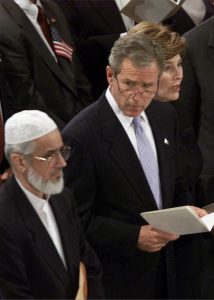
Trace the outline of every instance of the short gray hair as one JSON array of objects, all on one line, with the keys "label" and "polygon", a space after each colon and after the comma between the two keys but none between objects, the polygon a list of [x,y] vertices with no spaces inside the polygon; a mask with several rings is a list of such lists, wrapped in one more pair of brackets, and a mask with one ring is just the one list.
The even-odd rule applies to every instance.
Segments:
[{"label": "short gray hair", "polygon": [[35,151],[36,147],[36,145],[35,141],[27,141],[29,142],[25,142],[17,144],[9,144],[5,143],[5,155],[8,160],[10,163],[11,165],[11,158],[10,160],[11,155],[15,153],[25,155],[31,154]]},{"label": "short gray hair", "polygon": [[125,35],[119,38],[114,44],[111,50],[109,57],[109,64],[115,74],[117,74],[120,72],[122,63],[126,58],[131,60],[134,64],[136,66],[141,68],[149,65],[153,62],[156,62],[160,70],[160,74],[163,70],[164,64],[164,57],[162,49],[160,45],[150,39],[144,34],[142,32],[138,32],[133,34]]}]

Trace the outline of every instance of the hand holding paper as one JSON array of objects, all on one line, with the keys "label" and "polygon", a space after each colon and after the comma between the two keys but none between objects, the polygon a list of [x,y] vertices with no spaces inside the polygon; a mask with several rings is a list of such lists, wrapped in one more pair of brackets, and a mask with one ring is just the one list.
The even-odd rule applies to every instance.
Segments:
[{"label": "hand holding paper", "polygon": [[[195,207],[189,206],[183,206],[177,207],[172,208],[153,211],[141,213],[141,215],[149,224],[158,229],[169,233],[173,233],[179,235],[191,234],[196,233],[207,232],[211,231],[214,225],[214,213],[208,214],[206,216],[206,211]],[[202,218],[198,217],[202,215]]]},{"label": "hand holding paper", "polygon": [[168,242],[176,240],[179,236],[159,230],[154,228],[150,225],[144,225],[146,226],[142,226],[140,232],[138,242],[138,249],[142,251],[151,252],[156,252],[161,250]]},{"label": "hand holding paper", "polygon": [[190,206],[191,210],[192,208],[194,212],[195,210],[195,212],[199,218],[201,218],[207,215],[208,213],[204,208],[200,208],[195,206]]}]

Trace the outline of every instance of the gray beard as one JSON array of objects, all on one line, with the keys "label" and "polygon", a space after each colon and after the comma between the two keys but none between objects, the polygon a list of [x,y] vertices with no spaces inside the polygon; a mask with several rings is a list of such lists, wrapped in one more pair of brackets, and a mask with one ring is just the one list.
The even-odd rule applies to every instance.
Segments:
[{"label": "gray beard", "polygon": [[58,182],[53,183],[53,182],[49,180],[50,181],[45,182],[40,175],[36,172],[30,167],[27,175],[27,179],[30,184],[36,189],[41,192],[45,194],[50,195],[58,194],[62,192],[64,185],[64,183],[63,174],[58,181]]}]

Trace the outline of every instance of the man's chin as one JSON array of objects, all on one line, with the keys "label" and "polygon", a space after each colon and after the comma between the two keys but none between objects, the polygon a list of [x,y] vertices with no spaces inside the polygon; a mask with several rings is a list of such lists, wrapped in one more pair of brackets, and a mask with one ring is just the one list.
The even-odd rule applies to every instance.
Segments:
[{"label": "man's chin", "polygon": [[64,187],[64,180],[62,174],[61,174],[53,179],[45,182],[42,177],[38,174],[32,169],[30,169],[28,173],[27,178],[29,182],[34,188],[43,193],[47,195],[52,195],[61,193]]}]

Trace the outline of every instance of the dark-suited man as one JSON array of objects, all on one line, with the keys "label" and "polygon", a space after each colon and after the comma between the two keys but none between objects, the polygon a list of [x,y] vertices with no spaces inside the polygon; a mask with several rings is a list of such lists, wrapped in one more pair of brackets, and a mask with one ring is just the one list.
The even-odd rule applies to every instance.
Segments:
[{"label": "dark-suited man", "polygon": [[[50,0],[45,0],[37,1],[38,6],[29,0],[0,0],[0,53],[2,61],[2,68],[5,77],[12,91],[12,113],[25,109],[38,109],[47,112],[57,123],[61,128],[79,111],[91,101],[90,86],[88,81],[82,72],[79,62],[77,61],[75,48],[72,40],[63,14],[57,6]],[[40,20],[43,20],[43,25],[39,25]]]},{"label": "dark-suited man", "polygon": [[198,137],[199,144],[203,158],[203,167],[201,177],[201,200],[205,202],[204,204],[213,202],[214,192],[213,186],[214,182],[214,161],[213,157],[214,135],[213,105],[214,89],[212,78],[214,74],[214,16],[192,30],[185,34],[188,46],[186,55],[183,62],[184,70],[184,77],[179,100],[186,105],[189,115]]},{"label": "dark-suited man", "polygon": [[[177,129],[176,114],[173,108],[166,103],[155,102],[151,103],[157,91],[158,85],[158,78],[163,66],[163,56],[160,47],[142,34],[138,33],[120,38],[112,48],[107,69],[107,76],[109,87],[99,100],[78,114],[63,130],[63,139],[73,147],[72,160],[65,170],[66,184],[73,190],[76,197],[80,216],[88,237],[102,262],[104,271],[104,284],[107,298],[114,299],[174,298],[176,292],[173,249],[172,241],[177,240],[177,236],[154,229],[140,217],[140,212],[186,204],[190,199],[184,188],[177,169]],[[138,130],[134,126],[135,121],[140,121],[140,125],[146,134],[145,138],[138,139]],[[142,149],[140,145],[143,140],[146,144],[145,148],[151,147],[147,155],[142,157]],[[150,175],[148,166],[155,169]]]},{"label": "dark-suited man", "polygon": [[[201,205],[212,203],[214,198],[214,158],[213,154],[214,144],[214,105],[213,107],[214,91],[213,81],[214,73],[214,16],[195,28],[185,34],[188,46],[186,55],[183,62],[184,74],[184,79],[182,83],[180,97],[179,101],[185,104],[191,120],[196,132],[203,159],[203,165],[200,177],[200,181],[199,198],[201,202]],[[210,283],[214,275],[214,238],[206,239],[208,253],[205,254],[205,271],[203,289],[203,298],[213,298],[214,292],[213,285]]]},{"label": "dark-suited man", "polygon": [[[61,135],[54,122],[44,112],[27,110],[17,113],[7,120],[5,127],[5,152],[15,175],[5,183],[0,193],[0,286],[5,298],[14,299],[18,298],[25,299],[35,298],[40,299],[74,299],[78,291],[80,266],[85,265],[87,274],[88,288],[88,297],[98,299],[103,297],[100,265],[96,256],[84,238],[77,216],[74,205],[74,200],[70,192],[63,188],[62,168],[65,167],[70,151],[69,147],[63,145]],[[87,286],[81,281],[80,285],[84,291]]]}]

